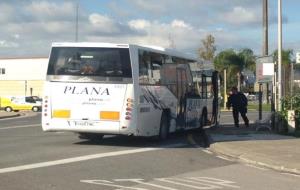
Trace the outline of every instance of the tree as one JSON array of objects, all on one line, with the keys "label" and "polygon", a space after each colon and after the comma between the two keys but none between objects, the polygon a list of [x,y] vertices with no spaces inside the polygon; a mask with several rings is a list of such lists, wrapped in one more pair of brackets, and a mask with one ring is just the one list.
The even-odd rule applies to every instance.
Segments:
[{"label": "tree", "polygon": [[227,71],[227,81],[228,87],[235,86],[236,86],[240,87],[240,83],[241,84],[244,77],[241,72],[245,69],[248,69],[254,72],[255,70],[255,56],[252,50],[247,48],[245,48],[237,52],[232,49],[228,49],[221,52],[215,57],[214,62],[215,67],[223,76],[223,70],[226,69]]},{"label": "tree", "polygon": [[215,42],[215,38],[210,34],[206,36],[206,38],[201,40],[202,46],[203,47],[200,47],[198,51],[199,53],[200,58],[201,58],[207,61],[213,61],[216,49]]},{"label": "tree", "polygon": [[[256,57],[251,49],[247,48],[243,48],[245,49],[240,50],[238,54],[238,55],[241,59],[242,60],[243,70],[248,70],[254,73],[256,72]],[[253,91],[254,89],[254,85],[249,86],[251,85],[245,84],[247,85],[242,88],[247,90],[245,91]],[[240,76],[241,80],[241,83],[243,83],[246,77],[247,76],[242,75]]]},{"label": "tree", "polygon": [[238,84],[238,80],[236,80],[236,77],[238,73],[241,73],[243,66],[241,65],[242,61],[241,57],[232,49],[228,49],[221,52],[215,57],[214,61],[214,65],[216,69],[217,70],[221,73],[223,74],[223,70],[226,69],[227,73],[227,81],[228,87],[237,86]]},{"label": "tree", "polygon": [[256,61],[255,63],[256,57],[251,49],[247,48],[243,48],[245,49],[240,50],[238,54],[241,59],[243,62],[244,69],[248,69],[254,72],[255,72],[256,66]]},{"label": "tree", "polygon": [[[287,50],[282,50],[282,76],[283,82],[282,82],[284,90],[284,92],[289,92],[290,90],[290,85],[289,85],[291,73],[291,68],[292,60],[293,50],[289,49]],[[276,49],[273,53],[274,58],[277,62],[278,58],[278,52]],[[286,93],[283,93],[283,97],[284,95]]]}]

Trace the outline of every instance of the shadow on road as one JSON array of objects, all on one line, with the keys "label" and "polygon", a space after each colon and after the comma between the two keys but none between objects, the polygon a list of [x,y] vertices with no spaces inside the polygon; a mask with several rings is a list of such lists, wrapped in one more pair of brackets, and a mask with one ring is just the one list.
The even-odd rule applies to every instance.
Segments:
[{"label": "shadow on road", "polygon": [[88,146],[94,145],[97,146],[99,145],[104,146],[110,146],[137,147],[143,148],[148,147],[168,147],[168,145],[175,144],[181,144],[183,145],[175,148],[195,148],[194,144],[189,139],[191,135],[193,139],[194,139],[198,147],[207,147],[209,144],[208,136],[206,134],[205,130],[193,130],[189,131],[185,131],[173,133],[169,135],[168,139],[161,141],[151,137],[147,138],[148,137],[142,137],[122,136],[118,136],[108,135],[103,137],[105,138],[94,141],[96,140],[78,140],[80,141],[73,143],[77,145]]}]

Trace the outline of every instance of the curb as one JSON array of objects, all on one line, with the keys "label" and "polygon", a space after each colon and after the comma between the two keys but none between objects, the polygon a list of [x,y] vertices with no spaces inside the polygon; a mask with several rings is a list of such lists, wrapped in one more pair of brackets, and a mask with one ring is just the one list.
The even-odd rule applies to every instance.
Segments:
[{"label": "curb", "polygon": [[1,116],[0,115],[0,119],[4,119],[18,117],[23,115],[21,114],[17,114],[15,115]]},{"label": "curb", "polygon": [[26,116],[26,113],[22,112],[20,113],[18,113],[4,116],[0,116],[0,120],[3,119],[14,118],[15,117]]},{"label": "curb", "polygon": [[266,168],[272,169],[276,171],[298,175],[300,175],[300,171],[297,169],[286,168],[285,166],[279,166],[266,163],[253,160],[251,160],[245,157],[243,157],[243,154],[237,155],[231,154],[227,152],[225,152],[217,148],[212,145],[213,143],[217,143],[219,142],[214,142],[209,134],[211,142],[210,141],[211,146],[209,147],[210,151],[214,152],[215,154],[222,155],[226,157],[233,158],[233,159],[243,163],[245,163],[256,166],[260,166]]}]

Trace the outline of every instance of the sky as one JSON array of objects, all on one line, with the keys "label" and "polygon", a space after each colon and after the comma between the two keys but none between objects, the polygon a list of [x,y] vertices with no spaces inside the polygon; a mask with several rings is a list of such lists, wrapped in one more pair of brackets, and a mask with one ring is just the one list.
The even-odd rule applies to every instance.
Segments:
[{"label": "sky", "polygon": [[[76,8],[78,3],[78,41],[89,42],[101,42],[124,43],[173,47],[182,52],[196,54],[201,42],[209,33],[215,37],[215,44],[218,52],[230,48],[237,51],[243,48],[251,48],[259,56],[262,51],[262,0],[72,0],[0,0],[0,58],[23,57],[48,57],[52,42],[75,42],[76,14]],[[295,52],[300,51],[300,40],[299,36],[300,26],[300,0],[282,0],[283,24],[283,49],[291,49]],[[277,47],[277,0],[269,0],[269,53],[273,52]]]}]

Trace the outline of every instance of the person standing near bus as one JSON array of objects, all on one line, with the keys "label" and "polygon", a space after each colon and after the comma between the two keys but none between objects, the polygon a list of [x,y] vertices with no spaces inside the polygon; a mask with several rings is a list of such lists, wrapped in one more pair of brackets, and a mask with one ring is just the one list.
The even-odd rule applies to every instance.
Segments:
[{"label": "person standing near bus", "polygon": [[240,113],[244,121],[246,127],[249,127],[249,121],[246,114],[247,113],[247,109],[248,101],[246,97],[243,93],[239,92],[237,88],[236,87],[232,87],[231,89],[231,93],[228,99],[227,105],[228,111],[232,106],[232,112],[234,120],[235,127],[239,127],[239,113]]}]

